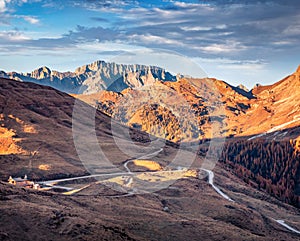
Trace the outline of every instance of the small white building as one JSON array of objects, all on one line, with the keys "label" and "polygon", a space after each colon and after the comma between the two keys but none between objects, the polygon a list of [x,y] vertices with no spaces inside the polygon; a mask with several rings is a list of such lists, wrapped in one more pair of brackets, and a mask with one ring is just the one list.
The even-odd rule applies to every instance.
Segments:
[{"label": "small white building", "polygon": [[27,179],[27,175],[25,175],[24,178],[19,177],[15,178],[14,178],[11,176],[9,176],[8,183],[9,183],[16,186],[28,188],[36,189],[36,190],[40,188],[39,184],[35,184],[34,182]]}]

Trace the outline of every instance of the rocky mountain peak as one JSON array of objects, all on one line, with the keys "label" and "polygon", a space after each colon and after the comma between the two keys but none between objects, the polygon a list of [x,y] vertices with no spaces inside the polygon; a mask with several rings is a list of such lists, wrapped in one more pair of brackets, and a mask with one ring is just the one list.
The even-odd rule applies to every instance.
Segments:
[{"label": "rocky mountain peak", "polygon": [[236,87],[247,92],[249,92],[249,89],[245,86],[241,84]]},{"label": "rocky mountain peak", "polygon": [[32,78],[41,79],[49,78],[51,75],[51,71],[48,67],[44,66],[42,67],[37,69],[32,72],[31,75]]},{"label": "rocky mountain peak", "polygon": [[88,68],[91,70],[96,71],[103,67],[103,65],[107,64],[104,62],[106,61],[99,60],[97,61],[96,61],[88,65]]},{"label": "rocky mountain peak", "polygon": [[83,65],[85,66],[82,66],[78,68],[75,70],[75,74],[79,75],[82,74],[86,73],[90,71],[90,69],[88,65]]}]

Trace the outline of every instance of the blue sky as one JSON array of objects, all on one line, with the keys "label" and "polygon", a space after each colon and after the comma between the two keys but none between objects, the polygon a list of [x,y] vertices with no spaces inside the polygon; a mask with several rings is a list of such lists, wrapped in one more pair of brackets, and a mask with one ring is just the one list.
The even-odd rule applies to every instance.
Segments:
[{"label": "blue sky", "polygon": [[[0,0],[0,70],[28,72],[41,66],[46,66],[61,71],[73,70],[77,67],[98,60],[105,60],[116,59],[116,55],[129,51],[146,48],[156,48],[174,51],[187,57],[198,64],[207,72],[209,76],[224,80],[234,85],[242,83],[250,88],[256,83],[269,84],[279,80],[295,71],[300,63],[300,10],[300,0],[268,0],[264,1],[254,0],[235,0],[177,1],[165,0],[161,1],[117,0],[87,1],[73,0],[46,1],[42,0]],[[179,65],[178,72],[182,72]]]}]

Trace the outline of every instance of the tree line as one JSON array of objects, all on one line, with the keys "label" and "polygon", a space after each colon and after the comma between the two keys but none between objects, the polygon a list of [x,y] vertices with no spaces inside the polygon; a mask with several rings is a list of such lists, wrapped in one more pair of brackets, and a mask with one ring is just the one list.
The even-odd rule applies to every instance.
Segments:
[{"label": "tree line", "polygon": [[[260,190],[263,190],[279,199],[296,207],[300,208],[300,152],[296,149],[295,149],[292,141],[268,141],[260,139],[250,141],[241,139],[240,140],[232,139],[228,139],[219,157],[221,163],[232,170],[235,175],[236,175],[247,183]],[[199,150],[199,155],[205,155],[206,152],[203,148]]]}]

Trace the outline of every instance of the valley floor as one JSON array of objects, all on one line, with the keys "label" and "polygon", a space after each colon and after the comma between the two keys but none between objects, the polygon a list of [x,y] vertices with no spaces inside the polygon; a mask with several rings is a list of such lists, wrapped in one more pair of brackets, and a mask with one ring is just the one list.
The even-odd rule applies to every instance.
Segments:
[{"label": "valley floor", "polygon": [[97,190],[97,195],[79,194],[72,196],[68,196],[51,192],[42,192],[17,188],[1,183],[0,193],[1,211],[0,240],[19,240],[22,236],[23,240],[120,240],[242,240],[293,240],[299,240],[299,235],[276,222],[275,220],[283,220],[296,230],[300,229],[299,217],[300,211],[248,186],[243,183],[226,171],[215,167],[215,176],[213,185],[218,186],[221,192],[229,196],[234,202],[223,198],[212,186],[212,179],[202,180],[196,178],[180,179],[170,187],[154,193],[119,197],[102,194],[109,194],[110,190],[102,185],[91,185],[90,190]]}]

